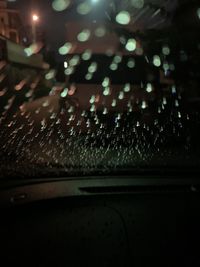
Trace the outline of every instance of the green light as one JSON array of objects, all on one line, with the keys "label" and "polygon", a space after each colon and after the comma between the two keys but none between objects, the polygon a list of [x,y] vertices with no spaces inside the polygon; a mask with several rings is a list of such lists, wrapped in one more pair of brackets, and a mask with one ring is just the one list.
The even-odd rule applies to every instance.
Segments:
[{"label": "green light", "polygon": [[91,112],[95,112],[96,108],[95,105],[92,105],[90,109]]},{"label": "green light", "polygon": [[74,71],[74,68],[72,67],[68,67],[65,71],[66,76],[67,75],[71,75]]},{"label": "green light", "polygon": [[91,35],[90,30],[86,29],[83,30],[83,31],[79,33],[77,37],[78,41],[83,42],[87,41],[90,37],[90,33]]},{"label": "green light", "polygon": [[115,63],[120,63],[122,61],[122,57],[118,55],[116,55],[113,60],[114,60]]},{"label": "green light", "polygon": [[125,25],[129,24],[130,20],[130,14],[126,11],[121,11],[121,12],[117,14],[116,18],[116,22],[118,22],[120,24]]},{"label": "green light", "polygon": [[142,109],[146,109],[148,106],[146,101],[142,101],[141,109],[142,107]]},{"label": "green light", "polygon": [[82,55],[82,59],[86,61],[90,59],[92,55],[92,54],[91,50],[86,50]]},{"label": "green light", "polygon": [[161,66],[161,60],[159,56],[158,55],[154,55],[153,60],[153,62],[154,66],[159,67]]},{"label": "green light", "polygon": [[135,66],[135,60],[134,59],[130,59],[127,64],[128,67],[130,68],[134,68]]},{"label": "green light", "polygon": [[132,38],[133,39],[129,39],[126,45],[126,49],[129,51],[134,51],[136,48],[136,44],[137,46],[136,40]]},{"label": "green light", "polygon": [[105,116],[108,112],[108,109],[105,107],[103,111],[103,113]]},{"label": "green light", "polygon": [[197,15],[200,20],[200,8],[198,8],[197,11]]},{"label": "green light", "polygon": [[170,48],[167,46],[163,46],[162,51],[163,54],[165,55],[169,55],[170,53]]},{"label": "green light", "polygon": [[63,98],[65,98],[68,94],[68,88],[66,88],[62,91],[61,96]]},{"label": "green light", "polygon": [[131,88],[130,84],[128,83],[126,84],[125,85],[125,86],[123,90],[125,91],[123,92],[130,92]]},{"label": "green light", "polygon": [[106,33],[106,31],[104,27],[98,27],[95,31],[95,35],[98,37],[103,37]]},{"label": "green light", "polygon": [[77,8],[77,12],[81,15],[87,15],[92,9],[92,5],[91,7],[90,3],[84,2],[80,4],[79,4]]},{"label": "green light", "polygon": [[73,57],[69,62],[70,66],[75,66],[79,63],[80,59],[81,58],[77,55],[73,56]]},{"label": "green light", "polygon": [[87,73],[85,77],[86,80],[91,80],[93,76],[93,74],[91,73]]},{"label": "green light", "polygon": [[89,72],[92,73],[96,72],[97,68],[97,63],[96,62],[92,62],[88,69]]},{"label": "green light", "polygon": [[147,92],[150,93],[154,90],[153,89],[151,83],[148,83],[146,89]]},{"label": "green light", "polygon": [[33,54],[33,50],[30,46],[29,48],[25,48],[24,51],[27,57],[29,57]]},{"label": "green light", "polygon": [[103,95],[106,96],[110,95],[110,88],[109,87],[105,87],[104,92],[103,90]]},{"label": "green light", "polygon": [[116,63],[113,63],[110,65],[110,69],[113,71],[117,70],[118,66]]},{"label": "green light", "polygon": [[144,0],[131,0],[131,5],[132,3],[133,7],[139,9],[143,8],[144,4]]},{"label": "green light", "polygon": [[112,107],[116,107],[117,103],[116,99],[113,99],[112,104],[111,103]]},{"label": "green light", "polygon": [[70,0],[54,0],[52,3],[52,8],[56,11],[61,12],[59,11],[64,11],[70,4]]},{"label": "green light", "polygon": [[90,102],[92,105],[95,101],[95,95],[93,95],[92,97],[91,95]]},{"label": "green light", "polygon": [[104,87],[108,87],[110,83],[110,79],[107,77],[105,77],[102,83],[103,88]]},{"label": "green light", "polygon": [[68,54],[71,48],[72,48],[72,44],[70,43],[66,43],[65,45],[59,48],[59,53],[60,55],[64,55]]},{"label": "green light", "polygon": [[118,98],[118,99],[122,100],[124,97],[124,92],[120,92]]}]

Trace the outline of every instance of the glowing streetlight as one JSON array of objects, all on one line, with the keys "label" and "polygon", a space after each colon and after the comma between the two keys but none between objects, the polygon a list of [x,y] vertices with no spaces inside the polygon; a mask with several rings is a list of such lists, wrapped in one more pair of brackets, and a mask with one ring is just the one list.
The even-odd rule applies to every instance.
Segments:
[{"label": "glowing streetlight", "polygon": [[39,16],[36,14],[32,14],[32,29],[33,43],[37,42],[36,41],[36,24],[39,20]]},{"label": "glowing streetlight", "polygon": [[39,16],[37,14],[33,14],[32,16],[32,20],[35,22],[39,20]]}]

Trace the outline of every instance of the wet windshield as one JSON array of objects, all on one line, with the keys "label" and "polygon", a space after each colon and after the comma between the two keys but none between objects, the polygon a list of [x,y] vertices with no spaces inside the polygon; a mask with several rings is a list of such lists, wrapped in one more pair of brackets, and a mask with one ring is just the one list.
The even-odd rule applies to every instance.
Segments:
[{"label": "wet windshield", "polygon": [[200,74],[199,70],[200,60],[200,4],[198,0],[65,0],[45,0],[41,1],[17,0],[0,1],[0,177],[26,176],[31,177],[51,176],[51,170],[62,171],[66,174],[87,173],[109,173],[128,170],[132,172],[137,169],[185,170],[198,169],[200,165]]}]

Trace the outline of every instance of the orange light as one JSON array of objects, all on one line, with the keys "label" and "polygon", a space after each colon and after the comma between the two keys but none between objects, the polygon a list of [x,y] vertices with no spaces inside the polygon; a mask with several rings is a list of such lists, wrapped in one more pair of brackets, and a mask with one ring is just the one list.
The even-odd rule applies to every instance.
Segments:
[{"label": "orange light", "polygon": [[39,20],[39,16],[37,14],[33,14],[32,17],[33,21],[35,21],[35,22]]}]

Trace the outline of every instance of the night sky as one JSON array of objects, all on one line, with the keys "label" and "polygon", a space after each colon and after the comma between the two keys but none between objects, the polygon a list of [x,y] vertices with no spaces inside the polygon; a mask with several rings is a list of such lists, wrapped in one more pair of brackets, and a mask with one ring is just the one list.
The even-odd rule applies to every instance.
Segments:
[{"label": "night sky", "polygon": [[[19,9],[25,26],[30,25],[31,21],[31,15],[33,12],[37,13],[40,17],[39,26],[45,31],[48,48],[52,50],[58,51],[58,48],[62,46],[66,42],[66,38],[65,25],[68,21],[76,20],[81,17],[78,16],[75,8],[69,8],[69,10],[65,10],[62,12],[55,12],[52,7],[52,0],[17,0],[9,4],[11,8],[15,8]],[[106,15],[105,14],[105,8],[98,5],[96,9],[94,8],[93,12],[89,15],[87,15],[87,20],[90,16],[91,21],[98,20],[105,20]],[[168,1],[166,5],[168,11],[174,10],[177,4],[176,0],[172,1]]]},{"label": "night sky", "polygon": [[[66,22],[76,20],[80,18],[77,14],[76,9],[71,9],[60,12],[55,12],[52,7],[52,0],[17,0],[14,2],[9,3],[10,8],[16,8],[20,10],[21,16],[25,25],[30,25],[31,21],[31,14],[34,12],[40,16],[40,20],[39,24],[41,28],[45,31],[46,35],[46,39],[48,44],[49,49],[53,50],[58,51],[58,48],[62,46],[66,42],[65,25]],[[92,22],[97,19],[104,20],[105,18],[105,13],[102,6],[97,9],[89,15]]]}]

